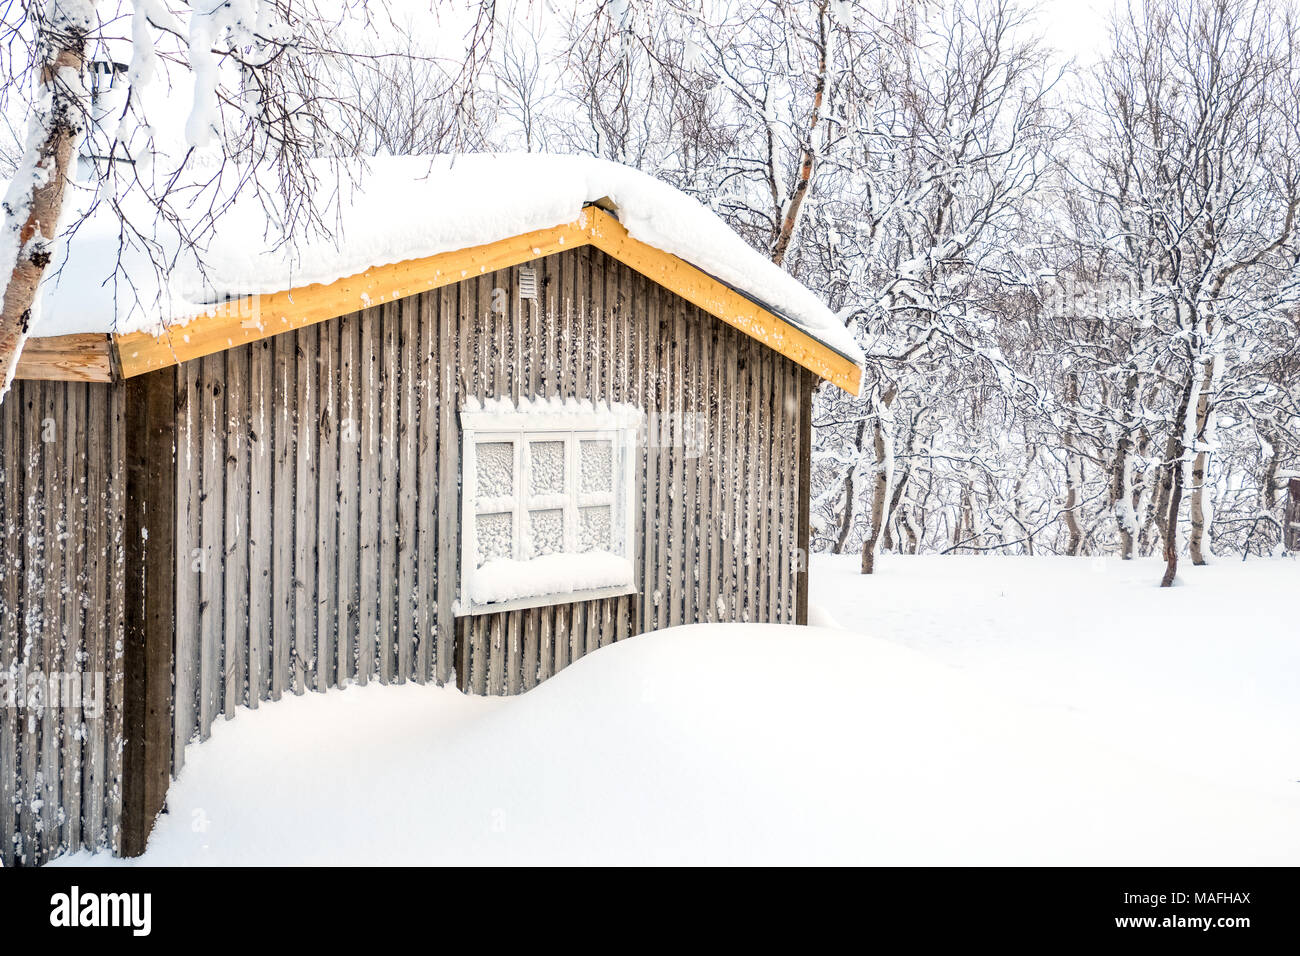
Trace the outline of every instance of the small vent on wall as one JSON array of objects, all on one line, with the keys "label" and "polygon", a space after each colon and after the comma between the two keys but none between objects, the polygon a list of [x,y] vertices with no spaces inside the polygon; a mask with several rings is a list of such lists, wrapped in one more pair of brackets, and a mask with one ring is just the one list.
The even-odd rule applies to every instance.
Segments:
[{"label": "small vent on wall", "polygon": [[533,300],[537,300],[537,275],[535,269],[527,267],[521,267],[518,274],[520,296],[522,299]]}]

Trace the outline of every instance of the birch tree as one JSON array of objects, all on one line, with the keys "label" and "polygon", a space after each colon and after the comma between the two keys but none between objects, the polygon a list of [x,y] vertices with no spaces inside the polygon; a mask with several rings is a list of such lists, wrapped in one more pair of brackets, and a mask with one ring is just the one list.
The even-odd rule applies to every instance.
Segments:
[{"label": "birch tree", "polygon": [[[1288,278],[1300,190],[1296,155],[1300,118],[1296,92],[1295,30],[1289,10],[1264,0],[1199,0],[1193,3],[1156,0],[1132,7],[1115,23],[1113,48],[1105,62],[1091,128],[1103,130],[1096,179],[1087,184],[1087,197],[1116,228],[1136,302],[1149,331],[1138,351],[1149,347],[1164,398],[1163,450],[1153,507],[1166,567],[1162,585],[1173,584],[1181,551],[1180,512],[1186,496],[1189,516],[1188,552],[1196,565],[1208,560],[1207,528],[1212,523],[1209,473],[1217,446],[1216,423],[1232,375],[1230,344],[1237,329],[1252,327],[1294,302],[1294,285]],[[1130,447],[1127,428],[1116,464],[1116,501],[1123,506],[1124,535],[1133,534],[1123,482]],[[1136,367],[1128,364],[1125,395],[1137,390]]]},{"label": "birch tree", "polygon": [[34,85],[31,125],[0,211],[0,276],[5,277],[0,315],[0,403],[11,384],[30,325],[37,288],[51,258],[50,243],[55,239],[76,138],[83,132],[88,108],[83,72],[87,41],[97,24],[95,6],[88,0],[54,0],[46,4],[23,4],[15,21],[5,23],[10,42],[7,67],[26,70]]},{"label": "birch tree", "polygon": [[[986,332],[992,316],[980,306],[1000,285],[1024,281],[1015,240],[1016,213],[1036,189],[1054,122],[1044,98],[1053,81],[1045,53],[1025,33],[1026,11],[1011,2],[975,2],[940,8],[922,5],[900,13],[887,25],[890,42],[870,65],[861,64],[848,149],[834,174],[823,178],[837,194],[825,204],[829,258],[848,279],[847,294],[870,362],[881,373],[859,404],[828,397],[822,402],[826,424],[865,414],[872,424],[871,447],[856,452],[875,455],[877,478],[893,469],[892,393],[933,406],[950,405],[935,388],[982,390],[990,382],[1015,388],[1009,366]],[[863,542],[863,572],[869,574],[895,508],[906,498],[888,478],[872,483],[872,529]],[[966,462],[942,480],[963,487],[953,526],[975,509],[965,467],[986,469],[963,450],[955,458]]]},{"label": "birch tree", "polygon": [[1293,218],[1294,104],[1289,17],[1280,4],[1209,0],[1140,4],[1117,11],[1111,51],[1096,70],[1068,73],[1064,58],[1035,42],[1034,6],[1001,0],[897,4],[862,2],[610,2],[587,3],[567,22],[559,94],[565,105],[544,117],[551,145],[629,162],[701,198],[759,249],[814,289],[857,334],[869,358],[860,399],[822,388],[816,397],[812,512],[816,547],[861,551],[864,571],[888,550],[1143,555],[1207,560],[1211,547],[1272,548],[1277,540],[1275,474],[1296,466],[1293,384],[1286,377],[1296,279]]},{"label": "birch tree", "polygon": [[[253,192],[283,217],[291,235],[306,229],[328,230],[328,212],[310,199],[318,189],[310,159],[353,155],[359,143],[348,134],[365,118],[365,106],[348,88],[345,61],[397,58],[392,21],[381,4],[244,0],[199,4],[173,12],[163,0],[136,0],[129,7],[114,0],[25,0],[4,7],[1,68],[6,78],[1,106],[8,113],[25,107],[31,121],[0,214],[0,274],[4,302],[0,317],[0,402],[13,378],[57,235],[68,226],[64,201],[79,144],[90,141],[103,160],[94,164],[87,187],[122,219],[123,243],[135,241],[153,257],[160,273],[171,267],[154,236],[157,221],[180,233],[180,243],[194,245],[243,191]],[[157,98],[146,93],[160,73],[173,85],[188,75],[192,92],[179,150],[168,156],[155,135]],[[496,5],[489,0],[467,2],[468,30],[451,91],[471,85],[462,81],[482,67],[493,33]],[[119,74],[115,61],[122,58],[127,88],[114,98],[113,109],[96,109],[91,102],[91,57],[103,58],[110,77]],[[152,222],[132,222],[120,199],[129,192],[140,198],[135,206],[151,210]],[[181,217],[172,206],[183,189],[187,216]],[[359,37],[382,36],[377,53]],[[443,113],[467,107],[467,103],[452,103]],[[213,174],[197,167],[201,156]]]}]

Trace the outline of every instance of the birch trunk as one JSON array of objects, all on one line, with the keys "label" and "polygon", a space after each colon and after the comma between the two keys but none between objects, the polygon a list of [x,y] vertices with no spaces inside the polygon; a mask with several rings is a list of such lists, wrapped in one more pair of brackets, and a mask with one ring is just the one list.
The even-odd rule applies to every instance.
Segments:
[{"label": "birch trunk", "polygon": [[[1283,508],[1280,523],[1275,515],[1278,503],[1279,482],[1277,476],[1281,463],[1282,448],[1280,435],[1276,426],[1269,426],[1262,429],[1261,437],[1269,450],[1265,464],[1261,481],[1261,513],[1268,521],[1277,523],[1279,537],[1274,550],[1279,556],[1285,549],[1287,538],[1287,509]],[[1246,551],[1250,549],[1250,538],[1246,543]]]},{"label": "birch trunk", "polygon": [[1137,369],[1131,369],[1126,379],[1122,405],[1123,424],[1116,446],[1116,450],[1111,470],[1110,499],[1120,539],[1121,560],[1132,560],[1138,527],[1132,476],[1132,459],[1133,439],[1130,425],[1138,382]]},{"label": "birch trunk", "polygon": [[73,150],[87,112],[82,81],[85,38],[91,24],[81,19],[94,13],[90,2],[71,10],[56,1],[44,10],[37,26],[46,55],[40,67],[37,105],[25,151],[5,200],[4,219],[6,261],[0,262],[0,270],[10,271],[0,307],[0,403],[10,388],[28,332],[38,287],[51,258],[50,243],[56,236]]},{"label": "birch trunk", "polygon": [[[1073,426],[1065,432],[1063,443],[1065,452],[1066,486],[1067,491],[1065,501],[1064,520],[1069,534],[1066,553],[1071,556],[1078,556],[1082,541],[1082,531],[1078,518],[1077,510],[1080,506],[1081,496],[1080,486],[1082,482],[1081,467],[1076,450],[1076,441]],[[1067,405],[1073,408],[1078,400],[1078,378],[1073,372],[1067,376],[1066,397]]]},{"label": "birch trunk", "polygon": [[894,481],[887,513],[891,518],[884,523],[882,547],[886,550],[892,550],[901,542],[897,540],[895,525],[902,526],[899,516],[903,513],[902,502],[911,474],[910,462],[917,449],[921,424],[926,413],[922,410],[910,421],[906,439],[903,446],[908,456],[908,463]]},{"label": "birch trunk", "polygon": [[883,527],[882,548],[887,551],[893,551],[899,544],[896,531],[902,498],[911,472],[906,469],[894,480],[891,496],[886,514],[889,516]]},{"label": "birch trunk", "polygon": [[1030,451],[1023,468],[1018,474],[1013,486],[1012,495],[1012,518],[1025,542],[1024,546],[1026,555],[1034,556],[1034,544],[1032,535],[1024,520],[1024,508],[1023,493],[1025,481],[1031,470],[1037,458],[1039,450],[1037,445],[1030,445]]},{"label": "birch trunk", "polygon": [[[841,554],[851,532],[855,510],[855,479],[857,467],[856,463],[848,469],[844,479],[843,497],[844,503],[840,532],[833,550],[833,554]],[[855,452],[855,458],[861,455],[862,443],[865,432],[865,420],[858,424],[854,446]]]},{"label": "birch trunk", "polygon": [[900,527],[907,537],[907,542],[905,548],[905,553],[914,555],[918,553],[920,537],[916,525],[911,516],[910,510],[907,505],[903,505],[899,512],[899,523]]},{"label": "birch trunk", "polygon": [[[1158,543],[1160,553],[1164,554],[1166,525],[1165,517],[1167,513],[1170,490],[1170,469],[1163,459],[1157,472],[1156,485],[1149,506],[1147,521],[1148,530],[1146,534],[1147,544],[1153,553]],[[1154,541],[1149,529],[1155,529]],[[1170,443],[1166,442],[1166,454]]]},{"label": "birch trunk", "polygon": [[[974,502],[974,490],[973,481],[964,488],[962,503],[962,514],[956,539],[956,543],[961,543],[963,540],[977,552],[983,548],[982,534],[977,530]],[[969,533],[964,540],[961,528],[967,529]]]},{"label": "birch trunk", "polygon": [[1276,507],[1278,486],[1277,473],[1280,468],[1282,447],[1279,433],[1275,425],[1261,429],[1261,436],[1269,449],[1261,483],[1263,511],[1271,516]]},{"label": "birch trunk", "polygon": [[1163,527],[1164,555],[1166,566],[1160,587],[1171,587],[1176,577],[1179,553],[1177,529],[1178,519],[1186,478],[1185,456],[1189,432],[1186,423],[1199,380],[1194,367],[1189,373],[1166,445],[1165,465],[1167,498],[1161,517]]},{"label": "birch trunk", "polygon": [[[801,151],[799,170],[790,195],[784,201],[778,229],[773,243],[771,260],[778,265],[783,264],[801,217],[803,203],[811,186],[817,154],[815,142],[823,115],[830,60],[831,31],[829,21],[829,0],[822,0],[818,8],[818,67],[805,142]],[[772,181],[777,181],[774,175]]]},{"label": "birch trunk", "polygon": [[877,463],[872,502],[871,527],[868,538],[863,542],[861,574],[872,574],[882,537],[882,528],[889,518],[894,465],[892,405],[896,395],[896,389],[890,388],[877,404],[877,413],[874,419],[874,444]]},{"label": "birch trunk", "polygon": [[1218,363],[1217,356],[1209,355],[1202,360],[1201,380],[1196,406],[1195,432],[1197,449],[1192,468],[1190,505],[1191,529],[1189,540],[1189,549],[1193,564],[1198,566],[1206,564],[1204,540],[1210,512],[1205,492],[1210,453],[1210,445],[1213,437],[1215,409],[1211,398],[1214,387]]}]

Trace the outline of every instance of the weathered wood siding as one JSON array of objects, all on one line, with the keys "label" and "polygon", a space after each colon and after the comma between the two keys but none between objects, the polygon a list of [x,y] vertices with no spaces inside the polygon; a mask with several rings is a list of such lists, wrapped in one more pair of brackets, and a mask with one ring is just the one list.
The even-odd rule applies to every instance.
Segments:
[{"label": "weathered wood siding", "polygon": [[195,735],[206,738],[216,717],[284,695],[377,679],[388,682],[447,680],[451,672],[451,628],[442,631],[448,646],[437,648],[440,599],[438,571],[438,439],[443,423],[439,347],[436,325],[422,317],[423,302],[413,298],[181,365],[177,419],[175,766],[180,769],[184,744]]},{"label": "weathered wood siding", "polygon": [[[538,260],[538,299],[521,300],[515,267],[182,365],[179,372],[175,757],[178,770],[186,740],[207,735],[215,717],[266,700],[347,682],[458,681],[476,693],[519,693],[597,647],[644,630],[699,621],[794,621],[797,532],[802,372],[797,366],[596,250],[584,248]],[[647,411],[651,434],[636,476],[643,501],[637,556],[639,595],[455,620],[452,609],[459,557],[460,403],[467,396],[558,396],[631,403]]]},{"label": "weathered wood siding", "polygon": [[[518,268],[459,285],[459,323],[442,323],[461,353],[462,395],[556,396],[631,403],[647,411],[648,430],[636,477],[642,508],[636,555],[639,595],[459,620],[458,676],[463,687],[477,693],[515,693],[526,690],[591,650],[645,630],[703,621],[795,621],[793,556],[797,545],[799,389],[804,374],[796,365],[598,251],[585,249],[546,258],[537,263],[540,292],[536,302],[519,300],[514,292]],[[511,309],[503,314],[491,311],[491,289],[506,288]],[[458,444],[448,450],[450,466],[458,469]]]},{"label": "weathered wood siding", "polygon": [[[177,772],[188,741],[207,736],[217,716],[289,694],[359,682],[458,682],[476,694],[522,693],[595,648],[646,630],[701,621],[795,621],[802,613],[796,550],[806,542],[807,427],[811,374],[589,246],[537,260],[539,296],[518,298],[518,266],[188,363],[136,392],[140,421],[166,439],[155,460],[165,469],[175,442],[174,524],[133,551],[124,547],[130,458],[141,529],[160,499],[148,470],[151,438],[126,434],[127,385],[19,381],[0,409],[0,675],[103,674],[102,709],[10,706],[0,707],[0,862],[31,864],[77,848],[122,850],[124,648],[164,664],[173,653],[171,743],[148,724],[169,676],[156,668],[137,681],[140,726],[124,749],[147,771],[149,754],[170,752]],[[455,619],[453,612],[459,554],[460,439],[457,408],[468,397],[569,397],[634,404],[647,412],[648,433],[638,463],[637,595]],[[135,609],[135,644],[126,631],[126,571],[132,554],[153,598]],[[161,788],[140,772],[134,791],[142,840]],[[175,558],[160,565],[151,557],[174,530]],[[169,594],[174,592],[175,642],[168,645]]]},{"label": "weathered wood siding", "polygon": [[71,699],[34,701],[19,695],[14,707],[0,695],[0,859],[5,866],[40,863],[59,852],[118,847],[121,810],[124,586],[123,530],[124,498],[122,391],[110,385],[57,382],[18,381],[0,408],[0,530],[4,534],[0,561],[0,672],[12,686],[22,675],[66,678],[102,680],[97,707],[60,706]]}]

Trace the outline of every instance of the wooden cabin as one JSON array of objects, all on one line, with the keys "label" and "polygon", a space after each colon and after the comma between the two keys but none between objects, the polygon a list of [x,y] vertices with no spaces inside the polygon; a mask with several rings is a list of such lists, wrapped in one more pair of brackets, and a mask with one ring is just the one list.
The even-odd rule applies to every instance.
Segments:
[{"label": "wooden cabin", "polygon": [[12,703],[0,710],[0,860],[29,865],[80,848],[140,854],[189,742],[207,738],[214,721],[282,697],[360,682],[456,683],[470,694],[520,694],[600,646],[649,630],[700,621],[806,622],[811,394],[820,380],[857,392],[861,357],[767,301],[631,234],[608,199],[553,227],[374,267],[335,281],[239,297],[152,334],[89,332],[29,339],[13,390],[0,408],[0,665]]}]

